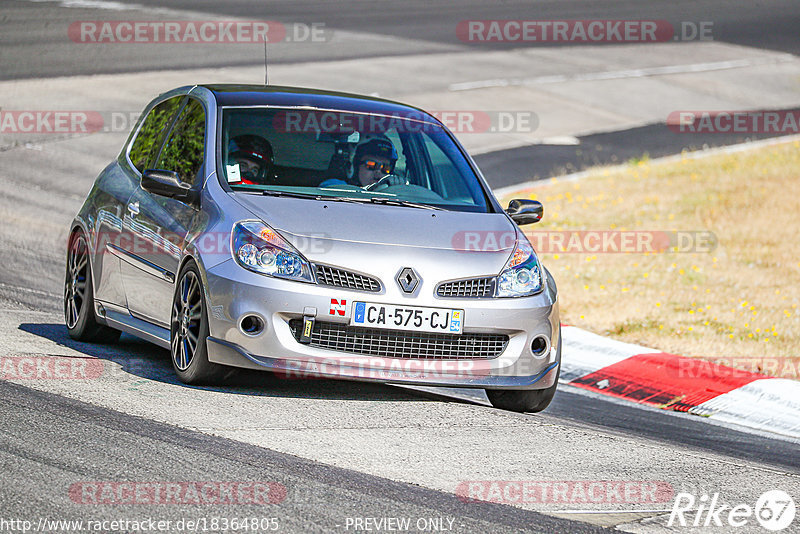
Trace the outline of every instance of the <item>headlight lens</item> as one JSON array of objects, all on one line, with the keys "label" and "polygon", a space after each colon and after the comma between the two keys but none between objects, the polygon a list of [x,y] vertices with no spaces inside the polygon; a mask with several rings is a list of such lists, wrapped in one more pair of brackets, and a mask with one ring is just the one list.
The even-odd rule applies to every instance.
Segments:
[{"label": "headlight lens", "polygon": [[514,251],[497,279],[496,297],[518,297],[532,295],[543,289],[542,270],[535,252],[527,239],[524,235],[520,235],[520,239],[517,244]]},{"label": "headlight lens", "polygon": [[305,282],[314,282],[309,262],[289,243],[270,227],[263,223],[256,221],[244,221],[236,224],[232,232],[233,252],[234,258],[244,268],[262,274]]}]

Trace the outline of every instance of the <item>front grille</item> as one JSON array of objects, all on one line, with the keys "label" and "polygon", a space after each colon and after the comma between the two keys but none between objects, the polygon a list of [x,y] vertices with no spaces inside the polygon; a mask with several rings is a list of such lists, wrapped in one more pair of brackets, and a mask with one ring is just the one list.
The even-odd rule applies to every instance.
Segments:
[{"label": "front grille", "polygon": [[315,267],[316,276],[318,284],[327,286],[338,287],[361,291],[374,292],[380,292],[381,286],[377,279],[361,274],[325,265],[316,264]]},{"label": "front grille", "polygon": [[443,297],[468,298],[485,298],[493,296],[495,283],[495,277],[484,277],[482,278],[476,278],[452,281],[441,283],[437,288],[436,292],[438,296]]},{"label": "front grille", "polygon": [[[371,355],[390,358],[432,359],[436,360],[455,359],[490,359],[498,357],[504,351],[509,339],[507,335],[496,334],[470,333],[458,335],[436,333],[414,332],[355,327],[344,324],[315,321],[311,336],[310,346],[320,348],[355,354]],[[295,337],[299,340],[303,322],[299,319],[293,319],[288,323]]]}]

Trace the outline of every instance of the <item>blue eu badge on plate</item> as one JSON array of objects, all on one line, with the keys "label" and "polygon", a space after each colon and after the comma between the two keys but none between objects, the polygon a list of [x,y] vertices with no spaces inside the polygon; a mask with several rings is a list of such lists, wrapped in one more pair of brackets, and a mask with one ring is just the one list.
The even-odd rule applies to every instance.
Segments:
[{"label": "blue eu badge on plate", "polygon": [[354,321],[360,323],[364,323],[365,308],[366,304],[363,302],[355,302],[355,309],[354,314],[355,316]]}]

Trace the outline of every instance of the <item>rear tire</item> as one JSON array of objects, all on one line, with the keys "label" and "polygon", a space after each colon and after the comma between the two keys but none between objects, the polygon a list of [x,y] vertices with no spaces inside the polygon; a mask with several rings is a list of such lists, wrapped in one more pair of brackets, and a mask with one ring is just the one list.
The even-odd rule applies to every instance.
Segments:
[{"label": "rear tire", "polygon": [[213,384],[219,382],[228,371],[227,367],[212,363],[208,359],[206,342],[209,335],[209,328],[202,279],[196,265],[192,260],[184,265],[179,275],[173,300],[170,325],[171,337],[171,358],[174,370],[180,381],[187,384]]},{"label": "rear tire", "polygon": [[487,389],[486,393],[493,407],[510,411],[536,413],[540,412],[547,408],[551,402],[557,389],[561,363],[561,332],[559,326],[559,347],[557,353],[557,358],[559,362],[556,372],[556,376],[554,384],[549,388],[537,390],[495,390]]},{"label": "rear tire", "polygon": [[93,294],[93,285],[88,243],[84,234],[80,231],[72,234],[69,239],[65,279],[64,298],[64,309],[65,323],[71,338],[80,341],[102,343],[114,343],[119,339],[121,332],[99,323],[97,319]]}]

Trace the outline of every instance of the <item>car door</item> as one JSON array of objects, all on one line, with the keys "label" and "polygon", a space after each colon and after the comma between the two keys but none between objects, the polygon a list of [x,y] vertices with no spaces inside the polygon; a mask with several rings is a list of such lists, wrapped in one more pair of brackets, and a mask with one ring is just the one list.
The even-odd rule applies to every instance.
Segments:
[{"label": "car door", "polygon": [[93,230],[92,235],[92,274],[95,300],[107,306],[114,305],[123,310],[127,304],[120,268],[120,260],[117,253],[123,230],[123,220],[128,200],[138,185],[138,178],[132,177],[117,164],[111,164],[103,171],[88,199],[94,211],[89,220]]},{"label": "car door", "polygon": [[95,262],[96,276],[95,285],[96,299],[107,304],[114,304],[123,308],[127,306],[122,265],[133,260],[130,255],[132,250],[131,242],[129,200],[139,186],[141,172],[154,158],[185,97],[181,95],[167,99],[159,103],[148,112],[115,164],[108,167],[101,176],[95,197],[98,257]]},{"label": "car door", "polygon": [[[190,202],[167,197],[145,191],[140,184],[130,200],[132,242],[137,245],[136,256],[140,260],[138,265],[123,266],[126,291],[129,311],[134,315],[163,327],[168,327],[175,278],[188,231],[198,211]],[[194,98],[187,98],[150,168],[176,172],[181,180],[192,185],[195,190],[202,186],[205,139],[205,113],[202,103]]]}]

